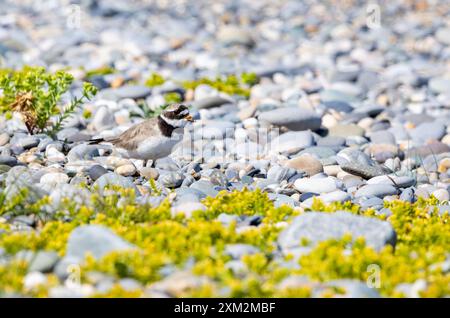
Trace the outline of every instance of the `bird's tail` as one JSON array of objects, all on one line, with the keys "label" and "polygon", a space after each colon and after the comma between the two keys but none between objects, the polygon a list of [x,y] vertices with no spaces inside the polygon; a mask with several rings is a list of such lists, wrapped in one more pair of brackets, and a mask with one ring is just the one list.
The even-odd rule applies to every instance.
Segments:
[{"label": "bird's tail", "polygon": [[88,144],[98,144],[105,141],[105,139],[103,138],[94,138],[96,139],[92,139],[88,141]]}]

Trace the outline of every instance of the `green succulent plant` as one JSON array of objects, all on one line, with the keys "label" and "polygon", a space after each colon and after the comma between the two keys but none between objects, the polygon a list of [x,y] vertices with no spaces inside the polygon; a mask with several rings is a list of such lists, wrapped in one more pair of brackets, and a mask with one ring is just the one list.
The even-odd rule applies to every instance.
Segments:
[{"label": "green succulent plant", "polygon": [[[15,111],[21,114],[29,133],[34,134],[43,132],[53,136],[61,129],[63,122],[85,102],[90,99],[96,94],[97,90],[93,85],[87,82],[83,83],[83,88],[81,97],[74,97],[66,107],[59,105],[64,94],[68,92],[74,80],[72,75],[62,70],[54,73],[48,73],[43,67],[37,67],[25,66],[20,70],[2,70],[0,73],[0,88],[2,92],[0,98],[0,112],[5,113],[10,113]],[[53,117],[57,117],[54,122],[49,122]]]}]

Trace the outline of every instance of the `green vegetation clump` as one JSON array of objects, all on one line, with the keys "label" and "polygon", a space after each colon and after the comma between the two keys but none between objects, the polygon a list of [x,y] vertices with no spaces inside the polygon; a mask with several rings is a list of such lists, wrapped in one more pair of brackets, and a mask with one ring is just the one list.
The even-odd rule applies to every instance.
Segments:
[{"label": "green vegetation clump", "polygon": [[[220,91],[230,95],[238,95],[247,98],[250,96],[250,87],[258,83],[258,76],[254,73],[243,73],[240,75],[235,75],[221,76],[211,79],[212,78],[203,77],[197,80],[189,81],[185,81],[181,83],[186,90],[193,89],[202,84],[208,85]],[[164,84],[166,80],[163,76],[157,73],[153,73],[145,80],[145,85],[149,87],[155,87]],[[180,97],[178,93],[170,93],[165,96],[166,102],[179,102]]]},{"label": "green vegetation clump", "polygon": [[[0,113],[8,113],[15,111],[21,114],[25,124],[30,134],[40,133],[44,132],[54,136],[61,128],[64,121],[79,107],[85,102],[90,99],[96,94],[97,90],[91,83],[83,83],[82,97],[74,97],[66,107],[62,108],[60,104],[61,98],[69,89],[72,84],[74,79],[72,75],[64,71],[58,71],[54,74],[46,72],[44,68],[26,66],[19,70],[2,70],[0,73],[0,88],[2,91],[0,98]],[[57,116],[56,120],[50,124],[50,120],[53,116]]]},{"label": "green vegetation clump", "polygon": [[102,76],[112,74],[113,74],[117,71],[112,67],[108,66],[104,66],[94,69],[92,69],[86,72],[85,77],[86,78],[88,79],[95,76]]},{"label": "green vegetation clump", "polygon": [[250,96],[250,88],[257,83],[258,80],[256,74],[252,73],[244,73],[240,76],[232,75],[217,77],[215,79],[205,78],[206,77],[193,81],[185,81],[182,86],[186,89],[195,89],[198,85],[205,84],[210,86],[216,89],[221,92],[231,95],[238,95],[247,98]]},{"label": "green vegetation clump", "polygon": [[161,85],[165,83],[165,80],[163,76],[157,73],[152,73],[147,79],[145,82],[145,85],[149,87],[153,87]]},{"label": "green vegetation clump", "polygon": [[[4,199],[0,215],[21,214],[41,215],[42,219],[36,231],[28,232],[15,231],[10,223],[0,223],[0,247],[8,255],[12,256],[23,250],[45,250],[58,252],[60,256],[64,256],[69,234],[78,226],[86,224],[97,224],[105,226],[127,241],[137,246],[134,250],[113,252],[98,260],[88,255],[81,269],[82,283],[91,283],[89,273],[101,272],[118,280],[122,278],[133,278],[143,286],[136,290],[125,290],[117,284],[110,290],[102,294],[93,293],[92,297],[136,297],[145,296],[145,290],[165,277],[162,273],[163,268],[172,267],[178,271],[186,271],[203,279],[203,284],[189,288],[172,291],[172,295],[178,297],[199,297],[220,296],[243,297],[310,297],[317,294],[317,286],[321,286],[321,296],[335,296],[346,292],[335,287],[326,285],[328,281],[345,278],[356,279],[363,282],[370,278],[371,272],[367,270],[370,265],[378,265],[381,271],[379,292],[382,296],[399,297],[405,296],[398,287],[403,284],[412,284],[420,279],[426,282],[426,287],[419,291],[421,297],[441,297],[450,295],[450,273],[439,265],[448,260],[450,248],[450,217],[448,213],[441,214],[433,208],[438,202],[433,198],[426,200],[420,199],[414,204],[397,201],[385,204],[393,213],[387,219],[393,226],[397,234],[397,243],[395,249],[389,246],[380,251],[375,251],[358,237],[351,245],[352,237],[346,236],[339,240],[329,240],[312,247],[310,252],[297,259],[290,255],[280,256],[277,240],[280,233],[297,214],[314,212],[283,206],[276,208],[265,193],[258,190],[248,191],[220,192],[217,197],[203,199],[204,210],[195,211],[188,217],[182,213],[174,214],[169,199],[165,199],[158,207],[147,204],[137,204],[134,190],[115,188],[101,195],[94,190],[87,205],[65,199],[56,211],[47,214],[45,207],[51,202],[47,197],[33,203],[28,202],[25,195]],[[47,283],[38,289],[26,290],[23,284],[23,278],[27,273],[28,264],[12,259],[9,263],[0,265],[0,294],[22,294],[32,296],[46,296],[50,288],[59,283],[53,274],[47,274]],[[384,219],[386,216],[377,216],[373,210],[363,210],[357,205],[350,203],[336,203],[328,205],[316,200],[313,210],[333,213],[338,210],[346,210],[356,214]],[[227,244],[250,244],[257,249],[256,253],[240,258],[242,269],[236,273],[229,265],[233,258],[225,252]],[[226,226],[217,220],[222,213],[243,216],[262,216],[262,223],[257,226],[241,226],[234,221]],[[310,283],[282,287],[284,280],[297,276],[306,277]],[[299,245],[308,246],[308,242],[300,240]],[[298,266],[285,266],[292,262]]]}]

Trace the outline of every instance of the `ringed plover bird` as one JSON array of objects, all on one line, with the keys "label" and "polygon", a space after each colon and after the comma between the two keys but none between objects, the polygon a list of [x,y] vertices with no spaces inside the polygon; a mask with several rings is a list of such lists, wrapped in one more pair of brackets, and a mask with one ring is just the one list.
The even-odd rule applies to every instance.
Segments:
[{"label": "ringed plover bird", "polygon": [[184,128],[188,123],[194,121],[188,109],[184,104],[173,104],[167,108],[159,116],[144,121],[131,127],[116,137],[108,138],[91,139],[90,144],[97,144],[102,142],[106,142],[116,146],[120,154],[130,158],[149,160],[154,160],[168,156],[171,152],[173,148],[182,138]]}]

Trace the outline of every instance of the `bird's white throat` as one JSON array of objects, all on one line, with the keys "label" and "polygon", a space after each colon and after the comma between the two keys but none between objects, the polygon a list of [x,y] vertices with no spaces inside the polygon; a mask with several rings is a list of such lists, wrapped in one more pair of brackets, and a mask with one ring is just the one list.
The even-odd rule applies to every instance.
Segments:
[{"label": "bird's white throat", "polygon": [[180,120],[173,119],[169,119],[163,115],[161,115],[161,117],[166,123],[175,128],[183,128],[187,125],[188,121],[184,119],[178,119]]}]

